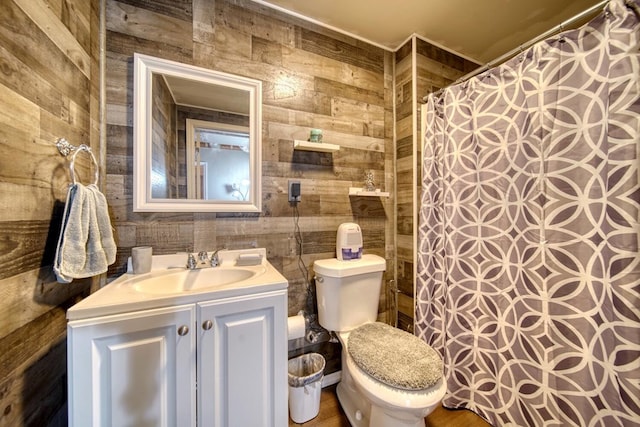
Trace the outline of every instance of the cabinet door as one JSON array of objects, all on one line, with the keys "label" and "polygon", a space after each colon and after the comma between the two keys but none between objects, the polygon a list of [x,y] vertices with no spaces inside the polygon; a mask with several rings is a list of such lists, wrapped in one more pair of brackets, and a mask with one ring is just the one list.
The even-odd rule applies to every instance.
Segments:
[{"label": "cabinet door", "polygon": [[69,322],[68,329],[69,425],[78,427],[127,426],[195,426],[195,331],[195,305],[187,305]]},{"label": "cabinet door", "polygon": [[199,339],[198,346],[198,425],[204,427],[279,427],[287,425],[287,381],[286,364],[287,360],[286,325],[286,290],[247,297],[227,299],[198,304]]}]

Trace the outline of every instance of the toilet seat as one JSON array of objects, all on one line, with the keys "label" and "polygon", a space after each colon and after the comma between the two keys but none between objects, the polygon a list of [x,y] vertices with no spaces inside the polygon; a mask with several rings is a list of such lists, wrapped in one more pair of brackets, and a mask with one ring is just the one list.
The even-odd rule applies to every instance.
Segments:
[{"label": "toilet seat", "polygon": [[350,332],[337,333],[343,346],[344,361],[346,362],[348,371],[354,381],[373,403],[381,407],[393,407],[405,409],[413,409],[418,410],[424,408],[430,407],[441,401],[446,391],[446,386],[441,377],[435,385],[429,388],[415,391],[409,390],[404,390],[386,385],[368,374],[357,366],[348,351],[348,341]]}]

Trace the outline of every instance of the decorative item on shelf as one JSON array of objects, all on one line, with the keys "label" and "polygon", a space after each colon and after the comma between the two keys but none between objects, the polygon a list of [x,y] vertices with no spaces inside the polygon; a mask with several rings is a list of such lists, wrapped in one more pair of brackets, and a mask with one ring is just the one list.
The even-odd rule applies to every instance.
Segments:
[{"label": "decorative item on shelf", "polygon": [[374,179],[374,175],[373,171],[370,170],[365,172],[365,177],[363,190],[366,191],[376,191]]},{"label": "decorative item on shelf", "polygon": [[320,129],[311,129],[310,134],[309,142],[313,142],[320,143],[322,142],[322,130]]}]

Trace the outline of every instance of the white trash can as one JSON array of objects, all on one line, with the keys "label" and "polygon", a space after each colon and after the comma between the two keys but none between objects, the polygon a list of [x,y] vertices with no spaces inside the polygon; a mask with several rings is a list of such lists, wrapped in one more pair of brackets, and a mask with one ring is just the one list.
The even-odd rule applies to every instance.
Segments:
[{"label": "white trash can", "polygon": [[322,381],[325,364],[325,360],[322,355],[315,353],[309,353],[290,359],[288,363],[289,403],[289,410],[291,419],[296,423],[303,423],[316,417],[319,412]]}]

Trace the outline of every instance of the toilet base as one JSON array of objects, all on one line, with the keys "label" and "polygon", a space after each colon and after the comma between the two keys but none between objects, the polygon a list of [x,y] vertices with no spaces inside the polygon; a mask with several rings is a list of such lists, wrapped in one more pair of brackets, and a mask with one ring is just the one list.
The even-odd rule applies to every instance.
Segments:
[{"label": "toilet base", "polygon": [[383,411],[381,407],[372,406],[370,427],[424,427],[426,426],[424,418],[414,419],[416,418],[405,419],[401,419]]},{"label": "toilet base", "polygon": [[371,407],[371,404],[364,399],[356,392],[353,389],[349,390],[349,387],[344,380],[337,384],[336,393],[341,406],[352,427],[370,427],[369,419]]},{"label": "toilet base", "polygon": [[340,404],[352,427],[425,427],[425,423],[424,418],[415,418],[405,413],[399,412],[399,418],[386,412],[381,408],[371,404],[355,390],[349,386],[347,382],[341,381],[338,385],[336,391]]}]

